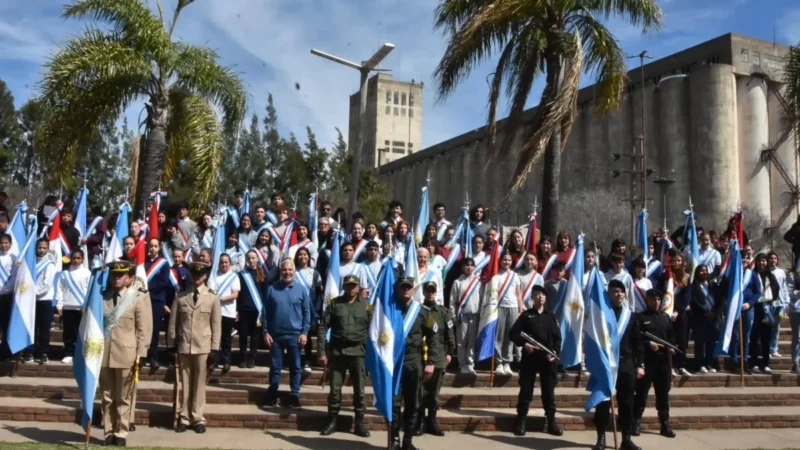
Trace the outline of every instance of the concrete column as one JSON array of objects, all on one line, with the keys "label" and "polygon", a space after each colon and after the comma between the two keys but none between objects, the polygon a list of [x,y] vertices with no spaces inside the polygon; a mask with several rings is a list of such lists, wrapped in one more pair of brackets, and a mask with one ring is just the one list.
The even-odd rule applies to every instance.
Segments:
[{"label": "concrete column", "polygon": [[738,132],[739,158],[739,183],[742,206],[750,211],[750,214],[757,214],[767,220],[771,219],[770,190],[770,180],[768,166],[761,161],[761,151],[769,146],[769,120],[767,100],[767,88],[763,79],[744,76],[736,79]]},{"label": "concrete column", "polygon": [[700,224],[709,227],[716,225],[723,226],[733,210],[739,203],[739,191],[736,187],[739,180],[739,171],[736,112],[735,82],[731,66],[722,64],[693,67],[689,81],[690,100],[691,160],[691,193]]},{"label": "concrete column", "polygon": [[[771,206],[772,220],[778,227],[782,235],[797,218],[797,209],[794,201],[788,196],[789,188],[775,166],[771,166]],[[786,126],[782,118],[783,110],[777,97],[772,91],[768,89],[767,97],[769,120],[769,139],[770,145],[775,145],[785,132]],[[795,134],[790,133],[787,140],[777,148],[776,155],[793,184],[798,184],[797,161],[794,153],[795,143]],[[789,208],[788,216],[778,225],[777,220]]]},{"label": "concrete column", "polygon": [[[667,227],[673,231],[683,224],[683,218],[682,211],[687,208],[691,184],[690,171],[690,145],[689,141],[690,129],[689,94],[689,82],[688,77],[673,77],[661,81],[656,95],[659,109],[659,128],[656,135],[650,138],[660,140],[659,165],[658,176],[669,176],[673,170],[675,182],[667,188]],[[659,224],[663,223],[662,210],[653,210],[650,215],[658,214]],[[661,197],[661,188],[655,187],[654,193]]]}]

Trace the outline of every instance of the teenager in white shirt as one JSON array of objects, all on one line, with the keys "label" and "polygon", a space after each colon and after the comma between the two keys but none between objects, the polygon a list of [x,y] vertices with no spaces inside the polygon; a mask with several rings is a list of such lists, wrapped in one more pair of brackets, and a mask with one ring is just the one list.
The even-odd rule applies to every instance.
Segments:
[{"label": "teenager in white shirt", "polygon": [[484,305],[497,305],[498,311],[497,328],[495,342],[496,367],[496,375],[514,375],[510,365],[513,360],[513,343],[509,337],[509,331],[516,320],[520,312],[524,310],[519,276],[511,270],[512,262],[512,257],[510,253],[503,253],[500,260],[500,270],[491,280],[485,292]]},{"label": "teenager in white shirt", "polygon": [[452,226],[452,223],[448,221],[445,217],[446,213],[445,205],[442,203],[436,203],[433,207],[434,217],[433,224],[436,229],[436,238],[440,245],[442,245],[446,242],[445,237],[446,231],[448,227]]},{"label": "teenager in white shirt", "polygon": [[231,259],[226,253],[220,256],[219,267],[219,271],[215,277],[211,278],[208,282],[208,287],[216,292],[220,299],[221,304],[222,324],[222,340],[220,348],[220,358],[219,363],[223,364],[223,373],[227,373],[230,369],[231,362],[232,334],[237,317],[237,309],[236,300],[241,289],[241,285],[238,274],[232,271]]},{"label": "teenager in white shirt", "polygon": [[633,301],[630,306],[633,313],[640,313],[646,311],[646,292],[653,288],[651,280],[646,277],[646,264],[641,258],[637,258],[631,263],[633,274]]},{"label": "teenager in white shirt", "polygon": [[472,257],[475,262],[475,275],[480,277],[483,270],[488,264],[490,257],[487,253],[484,252],[485,238],[479,235],[475,235],[472,240],[472,250],[473,254]]},{"label": "teenager in white shirt", "polygon": [[523,258],[523,265],[522,269],[518,271],[518,276],[519,274],[522,296],[522,302],[526,309],[533,307],[532,292],[533,286],[538,285],[544,287],[544,278],[537,272],[538,262],[535,254],[527,252]]},{"label": "teenager in white shirt", "polygon": [[235,233],[231,233],[227,238],[227,243],[225,253],[231,258],[231,268],[233,272],[238,273],[245,268],[245,255],[239,246],[239,236]]},{"label": "teenager in white shirt", "polygon": [[36,283],[36,298],[34,334],[34,345],[26,350],[23,354],[23,363],[32,363],[35,355],[40,364],[46,364],[49,360],[48,356],[50,340],[50,330],[53,322],[54,314],[53,306],[55,269],[52,258],[49,254],[49,241],[45,237],[36,241],[36,268],[37,272]]},{"label": "teenager in white shirt", "polygon": [[619,280],[625,285],[628,298],[628,307],[631,308],[634,301],[633,294],[633,280],[631,276],[625,268],[625,257],[619,253],[611,253],[610,260],[611,267],[604,275],[606,286],[611,280],[615,279]]},{"label": "teenager in white shirt", "polygon": [[318,250],[317,246],[309,237],[308,227],[306,224],[298,223],[294,226],[297,232],[297,243],[290,247],[289,254],[290,258],[294,259],[298,249],[301,248],[306,248],[310,256],[310,267],[315,269],[318,255]]},{"label": "teenager in white shirt", "polygon": [[440,247],[437,241],[432,239],[428,239],[424,244],[424,246],[428,251],[430,255],[429,262],[429,266],[435,270],[439,271],[439,275],[444,281],[445,274],[444,274],[447,264],[447,262],[445,258],[439,254],[440,252]]},{"label": "teenager in white shirt", "polygon": [[480,317],[480,301],[481,283],[479,278],[474,275],[475,263],[472,258],[467,257],[461,261],[462,275],[452,284],[450,296],[450,312],[456,323],[457,356],[460,368],[462,374],[475,375],[474,364],[475,349],[477,341],[478,328]]},{"label": "teenager in white shirt", "polygon": [[780,329],[780,324],[781,320],[787,313],[789,302],[789,292],[786,272],[782,269],[778,267],[779,263],[778,255],[774,252],[770,252],[767,257],[769,270],[774,275],[777,282],[778,282],[780,306],[775,310],[778,317],[776,323],[772,325],[770,337],[770,356],[774,358],[782,357],[778,350],[778,340]]},{"label": "teenager in white shirt", "polygon": [[340,279],[342,279],[348,275],[352,275],[359,276],[360,265],[354,261],[354,248],[353,243],[347,242],[340,246]]},{"label": "teenager in white shirt", "polygon": [[711,239],[709,234],[705,233],[699,237],[699,257],[698,263],[706,266],[709,274],[714,279],[719,273],[717,272],[723,262],[720,253],[711,244]]},{"label": "teenager in white shirt", "polygon": [[65,351],[65,355],[61,362],[67,364],[72,363],[79,328],[82,315],[82,308],[85,298],[91,273],[89,269],[83,266],[84,254],[82,250],[74,249],[70,256],[70,265],[68,270],[63,271],[56,287],[55,297],[57,314],[62,318],[63,339]]}]

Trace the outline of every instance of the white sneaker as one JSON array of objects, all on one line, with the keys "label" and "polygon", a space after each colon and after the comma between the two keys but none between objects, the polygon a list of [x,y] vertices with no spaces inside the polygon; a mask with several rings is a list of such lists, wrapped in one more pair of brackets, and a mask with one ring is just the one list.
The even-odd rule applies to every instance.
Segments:
[{"label": "white sneaker", "polygon": [[680,369],[679,370],[679,374],[682,376],[690,377],[691,375],[691,374],[687,369],[683,368],[682,368]]},{"label": "white sneaker", "polygon": [[73,361],[73,357],[67,356],[61,360],[62,363],[67,364],[71,364]]},{"label": "white sneaker", "polygon": [[505,364],[504,366],[504,370],[507,376],[508,375],[514,375],[514,373],[511,368],[510,364]]},{"label": "white sneaker", "polygon": [[770,357],[775,358],[780,358],[782,356],[781,354],[777,352],[774,352],[770,354]]},{"label": "white sneaker", "polygon": [[718,372],[717,371],[717,370],[713,368],[709,368],[708,371],[708,372],[713,374]]},{"label": "white sneaker", "polygon": [[582,373],[588,373],[588,370],[585,364],[585,363],[582,362],[580,366],[582,368],[580,369]]},{"label": "white sneaker", "polygon": [[238,330],[235,328],[234,328],[231,333],[231,335],[232,337],[237,335],[238,334]]},{"label": "white sneaker", "polygon": [[768,374],[772,374],[773,373],[772,369],[768,366],[765,366],[765,368],[763,370],[764,373]]},{"label": "white sneaker", "polygon": [[674,377],[678,377],[679,375],[677,371],[675,370],[677,369],[672,369],[672,376]]},{"label": "white sneaker", "polygon": [[503,376],[506,375],[503,365],[498,365],[495,371],[495,375],[499,375]]},{"label": "white sneaker", "polygon": [[474,366],[470,366],[466,368],[469,375],[476,376],[477,374],[474,368]]},{"label": "white sneaker", "polygon": [[312,373],[312,369],[309,364],[305,364],[302,369],[303,373],[307,374],[311,374]]},{"label": "white sneaker", "polygon": [[760,374],[762,373],[761,369],[757,366],[754,366],[751,370],[752,373],[755,374]]},{"label": "white sneaker", "polygon": [[700,369],[698,371],[699,373],[706,374],[708,373],[708,369],[705,367],[700,367]]}]

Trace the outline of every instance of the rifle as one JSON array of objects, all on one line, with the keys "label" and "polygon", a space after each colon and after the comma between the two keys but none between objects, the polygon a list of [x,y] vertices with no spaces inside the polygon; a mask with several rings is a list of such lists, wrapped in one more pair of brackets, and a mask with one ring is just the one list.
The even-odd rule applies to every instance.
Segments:
[{"label": "rifle", "polygon": [[685,353],[674,345],[662,339],[657,337],[649,332],[645,331],[642,331],[642,335],[659,345],[663,346],[669,349],[673,349],[675,351],[681,353]]},{"label": "rifle", "polygon": [[560,361],[560,359],[555,352],[550,349],[539,342],[531,336],[525,332],[521,332],[521,337],[530,344],[539,350],[543,351],[549,355],[554,358],[554,360]]}]

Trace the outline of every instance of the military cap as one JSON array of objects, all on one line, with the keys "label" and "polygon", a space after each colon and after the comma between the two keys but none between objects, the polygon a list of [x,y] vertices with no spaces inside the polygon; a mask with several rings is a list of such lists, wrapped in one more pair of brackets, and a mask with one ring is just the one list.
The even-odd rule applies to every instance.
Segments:
[{"label": "military cap", "polygon": [[355,275],[350,274],[345,276],[342,282],[343,285],[352,284],[360,284],[360,278]]},{"label": "military cap", "polygon": [[412,277],[401,277],[397,280],[396,284],[398,287],[402,286],[406,286],[413,287],[414,285],[414,278]]},{"label": "military cap", "polygon": [[122,260],[118,260],[111,263],[109,268],[111,273],[122,274],[126,274],[130,272],[133,267],[132,262]]},{"label": "military cap", "polygon": [[437,291],[437,286],[435,282],[431,281],[430,281],[423,283],[423,292]]},{"label": "military cap", "polygon": [[609,291],[612,288],[617,288],[623,291],[624,292],[626,292],[626,288],[623,282],[617,279],[614,279],[609,282],[608,287]]},{"label": "military cap", "polygon": [[210,264],[202,262],[197,261],[195,262],[186,262],[187,266],[193,275],[201,275],[209,273],[211,268]]}]

